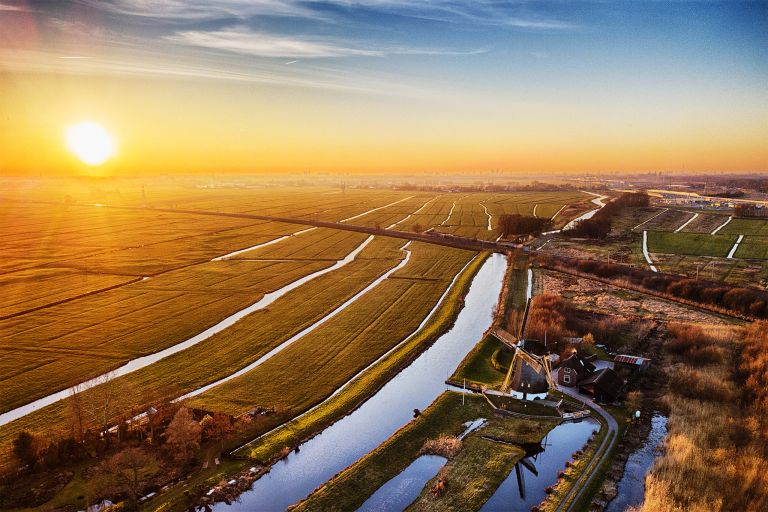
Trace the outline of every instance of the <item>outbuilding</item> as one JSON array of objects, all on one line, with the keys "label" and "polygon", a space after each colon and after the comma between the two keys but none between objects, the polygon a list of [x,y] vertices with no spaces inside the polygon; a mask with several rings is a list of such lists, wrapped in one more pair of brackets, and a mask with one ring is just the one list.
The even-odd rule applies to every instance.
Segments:
[{"label": "outbuilding", "polygon": [[626,383],[616,371],[610,368],[603,368],[591,374],[579,383],[579,392],[591,395],[597,399],[605,401],[615,401],[621,394]]},{"label": "outbuilding", "polygon": [[647,358],[636,356],[623,354],[615,355],[614,362],[614,368],[617,370],[626,370],[632,372],[644,373],[649,368],[651,360]]}]

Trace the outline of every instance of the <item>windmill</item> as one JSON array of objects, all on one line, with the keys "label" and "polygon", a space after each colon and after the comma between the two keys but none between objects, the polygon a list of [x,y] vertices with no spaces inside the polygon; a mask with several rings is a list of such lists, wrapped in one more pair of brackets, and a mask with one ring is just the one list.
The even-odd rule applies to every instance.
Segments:
[{"label": "windmill", "polygon": [[500,390],[503,393],[510,393],[511,389],[526,392],[543,392],[545,385],[551,388],[556,388],[555,384],[551,377],[551,365],[546,356],[538,356],[524,350],[510,333],[500,329],[494,329],[490,333],[513,351],[513,356]]}]

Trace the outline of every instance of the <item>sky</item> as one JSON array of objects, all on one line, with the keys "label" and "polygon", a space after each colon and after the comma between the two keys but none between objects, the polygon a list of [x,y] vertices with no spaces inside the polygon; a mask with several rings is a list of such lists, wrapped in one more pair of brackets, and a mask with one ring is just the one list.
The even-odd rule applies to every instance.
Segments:
[{"label": "sky", "polygon": [[[74,0],[32,1],[0,0],[0,175],[119,175],[335,172],[344,173],[468,173],[495,171],[534,174],[661,171],[744,172],[768,170],[768,1],[481,0],[324,0]],[[87,166],[66,148],[66,128],[83,120],[99,123],[116,139],[117,153],[101,166]]]}]

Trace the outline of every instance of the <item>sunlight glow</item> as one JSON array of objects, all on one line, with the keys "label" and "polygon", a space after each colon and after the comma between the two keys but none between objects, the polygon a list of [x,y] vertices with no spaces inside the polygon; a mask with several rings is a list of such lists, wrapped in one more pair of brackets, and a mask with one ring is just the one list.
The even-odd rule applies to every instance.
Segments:
[{"label": "sunlight glow", "polygon": [[66,135],[67,145],[70,151],[73,153],[84,163],[91,166],[97,166],[102,164],[114,155],[116,146],[114,139],[104,127],[97,123],[89,121],[84,121],[71,126],[67,128]]}]

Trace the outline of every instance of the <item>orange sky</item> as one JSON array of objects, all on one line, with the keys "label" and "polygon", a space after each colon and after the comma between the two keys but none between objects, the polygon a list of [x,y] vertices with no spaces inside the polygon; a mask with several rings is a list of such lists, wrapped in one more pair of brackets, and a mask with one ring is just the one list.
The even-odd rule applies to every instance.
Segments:
[{"label": "orange sky", "polygon": [[[593,25],[596,13],[548,11],[529,20],[513,16],[514,29],[478,27],[476,34],[459,34],[451,49],[431,25],[416,37],[404,30],[402,40],[383,43],[372,37],[297,40],[288,28],[276,35],[238,25],[228,31],[210,29],[197,17],[188,22],[194,31],[141,29],[138,41],[133,18],[96,18],[68,33],[52,20],[69,20],[58,11],[45,14],[24,2],[24,7],[0,9],[0,28],[14,26],[18,33],[0,38],[0,175],[117,175],[276,172],[464,172],[496,170],[540,173],[626,171],[738,172],[768,170],[768,101],[765,54],[761,52],[763,23],[750,21],[748,13],[721,11],[745,26],[737,41],[710,12],[702,12],[703,34],[683,33],[678,39],[649,44],[644,38],[656,37],[655,18],[634,21],[637,41],[621,40],[621,29]],[[101,123],[117,139],[118,154],[100,167],[87,167],[66,149],[64,136],[67,126],[85,120]],[[317,29],[318,21],[294,19],[310,15],[292,13],[290,20],[303,30]],[[143,4],[125,0],[115,3],[137,9]],[[713,34],[720,38],[718,48],[712,47]],[[605,42],[616,37],[616,49]],[[186,19],[180,10],[176,25]]]}]

